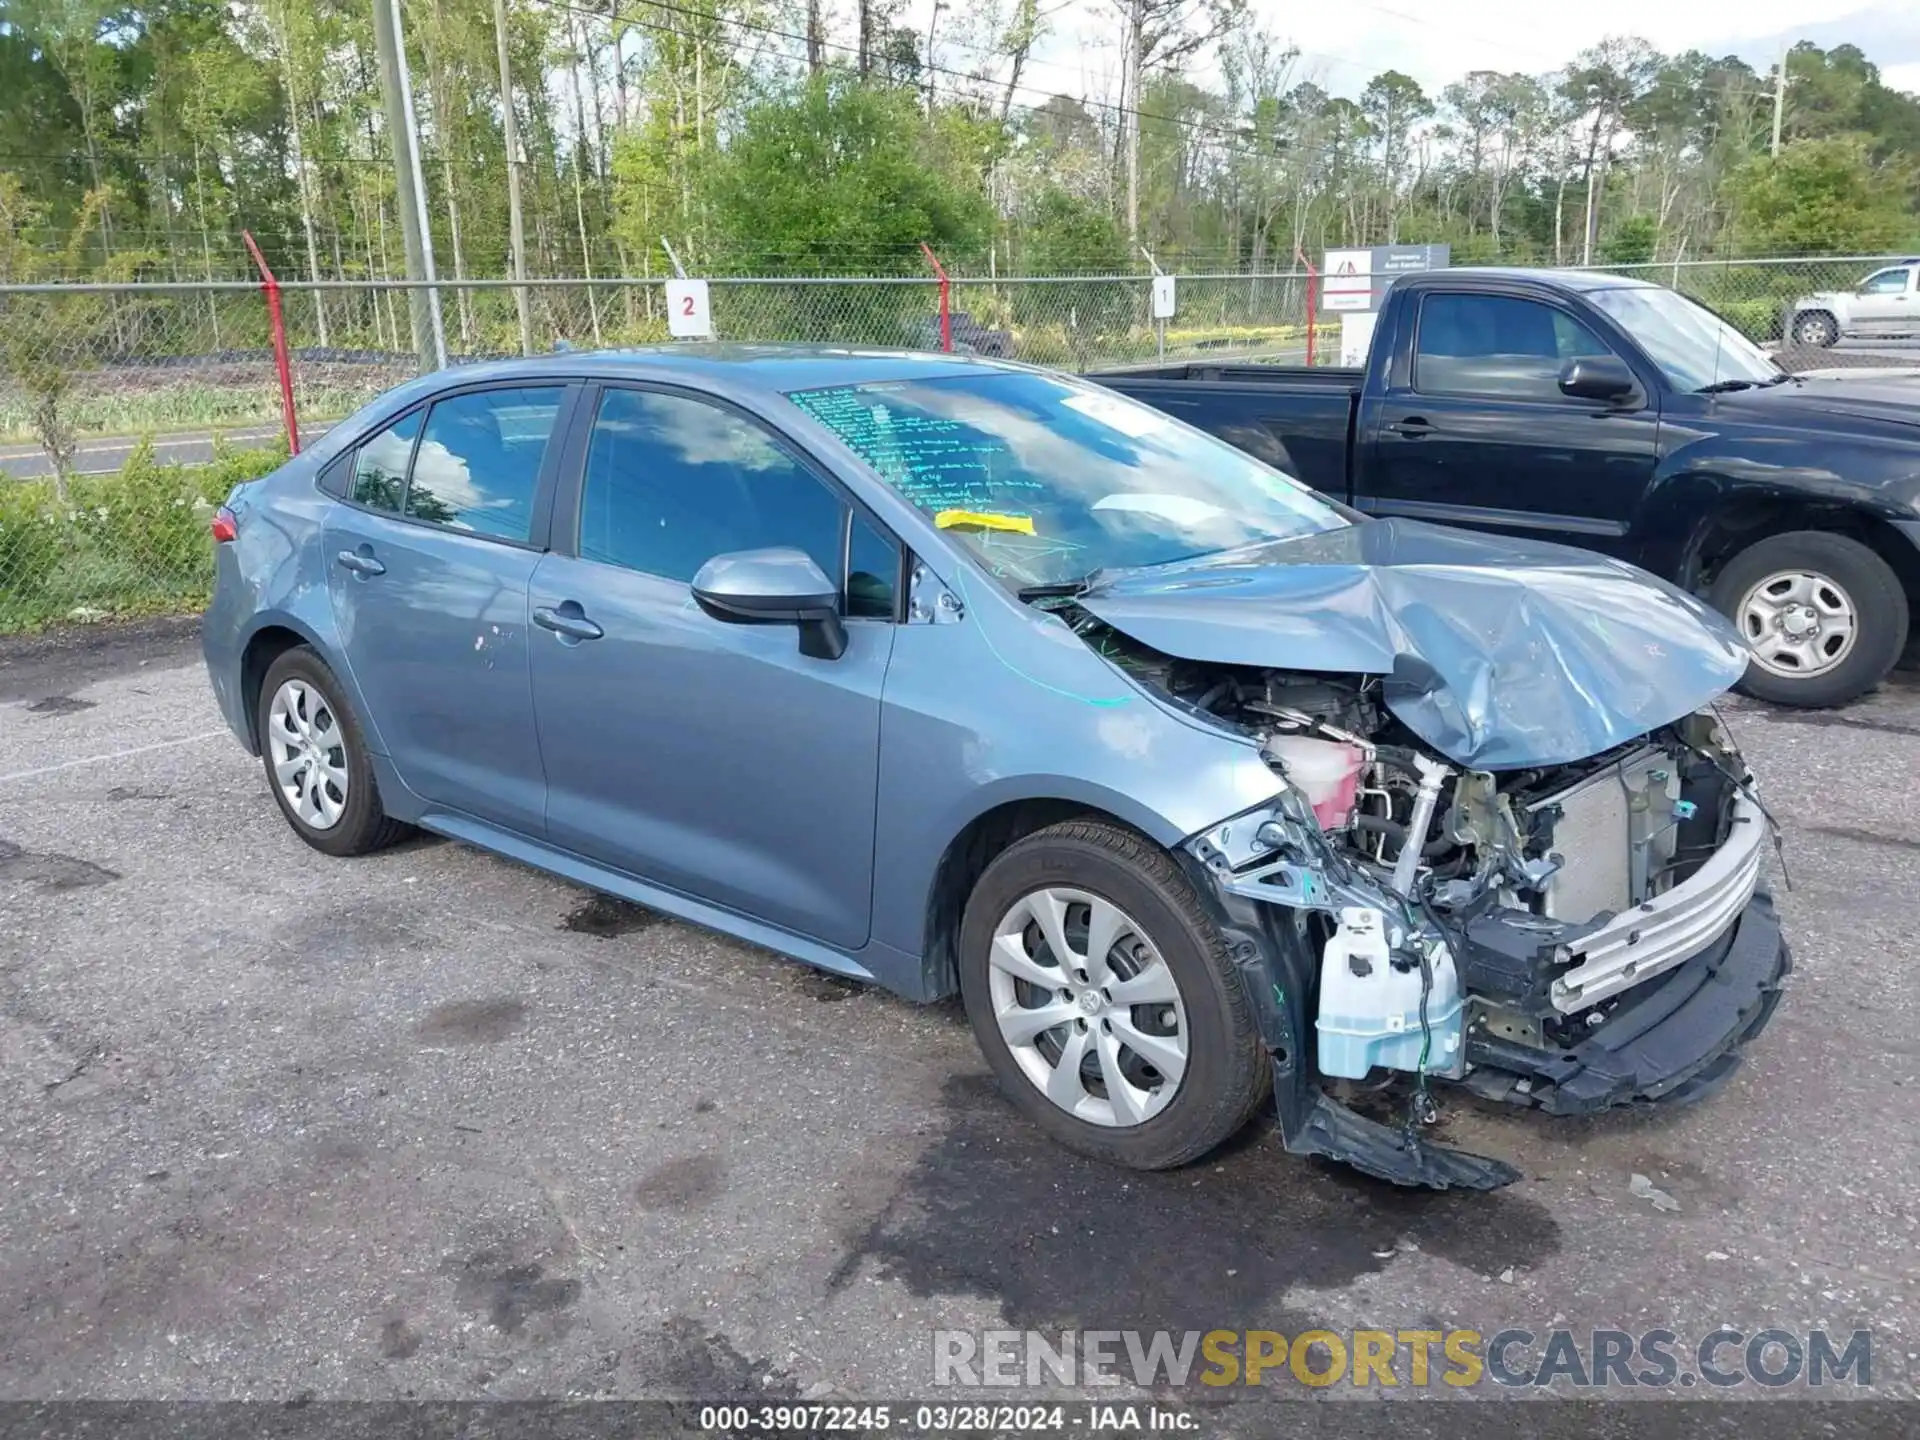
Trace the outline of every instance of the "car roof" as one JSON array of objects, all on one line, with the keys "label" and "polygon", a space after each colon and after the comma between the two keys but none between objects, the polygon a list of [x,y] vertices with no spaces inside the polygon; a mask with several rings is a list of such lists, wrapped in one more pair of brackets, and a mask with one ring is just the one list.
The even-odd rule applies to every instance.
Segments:
[{"label": "car roof", "polygon": [[690,382],[702,389],[738,393],[745,391],[778,394],[807,389],[937,377],[984,370],[1019,369],[974,356],[919,350],[853,346],[683,342],[671,344],[595,351],[561,350],[535,357],[457,364],[432,376],[437,388],[481,382],[543,379],[559,368],[572,375],[606,379],[643,379]]},{"label": "car roof", "polygon": [[1415,279],[1430,283],[1480,280],[1542,284],[1578,291],[1618,288],[1659,288],[1654,282],[1602,272],[1571,269],[1554,269],[1511,266],[1464,266],[1435,270],[1406,272],[1393,277],[1396,281]]}]

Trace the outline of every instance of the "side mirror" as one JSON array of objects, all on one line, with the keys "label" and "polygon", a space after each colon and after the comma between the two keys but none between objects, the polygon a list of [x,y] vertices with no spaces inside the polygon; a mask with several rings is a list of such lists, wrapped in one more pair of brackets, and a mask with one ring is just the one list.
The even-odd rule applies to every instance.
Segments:
[{"label": "side mirror", "polygon": [[812,658],[838,660],[848,645],[840,615],[840,596],[830,580],[803,550],[780,547],[729,553],[713,557],[700,568],[692,583],[692,596],[703,611],[716,620],[730,623],[799,625],[801,653]]},{"label": "side mirror", "polygon": [[1638,385],[1631,370],[1615,356],[1581,357],[1570,361],[1561,370],[1558,384],[1562,393],[1570,397],[1617,404],[1635,393]]}]

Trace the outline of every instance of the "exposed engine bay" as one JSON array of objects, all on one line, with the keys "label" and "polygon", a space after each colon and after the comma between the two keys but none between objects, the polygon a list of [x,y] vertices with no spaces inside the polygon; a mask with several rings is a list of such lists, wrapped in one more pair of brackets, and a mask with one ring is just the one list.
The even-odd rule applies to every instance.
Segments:
[{"label": "exposed engine bay", "polygon": [[[1181,708],[1250,737],[1286,787],[1274,805],[1228,820],[1189,842],[1190,853],[1218,891],[1286,955],[1268,986],[1293,1045],[1275,1060],[1317,1093],[1288,1136],[1290,1147],[1330,1154],[1402,1183],[1491,1187],[1515,1178],[1507,1166],[1422,1143],[1417,1127],[1435,1116],[1428,1081],[1455,1081],[1486,1097],[1565,1113],[1659,1098],[1697,1081],[1726,1048],[1705,1047],[1701,1065],[1649,1079],[1630,1051],[1667,1030],[1684,1002],[1704,1014],[1700,986],[1678,972],[1713,974],[1712,955],[1732,948],[1734,931],[1756,897],[1772,826],[1731,737],[1710,708],[1580,762],[1527,769],[1476,770],[1433,753],[1382,704],[1379,677],[1266,670],[1176,659],[1142,645],[1067,602],[1058,613],[1096,651]],[[1399,1093],[1407,1119],[1399,1130],[1360,1117],[1344,1100]],[[1748,1012],[1777,998],[1778,967],[1732,1018],[1757,1030]]]}]

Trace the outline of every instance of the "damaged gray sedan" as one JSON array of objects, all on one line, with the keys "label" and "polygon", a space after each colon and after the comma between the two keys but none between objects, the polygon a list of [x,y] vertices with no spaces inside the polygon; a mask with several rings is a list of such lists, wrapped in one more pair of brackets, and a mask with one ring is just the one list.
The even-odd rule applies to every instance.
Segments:
[{"label": "damaged gray sedan", "polygon": [[1722,619],[1682,592],[1616,561],[1355,514],[1163,413],[1063,376],[953,356],[740,347],[689,348],[478,366],[395,391],[271,477],[239,488],[215,523],[218,581],[205,641],[216,696],[297,834],[332,855],[371,850],[417,824],[918,1000],[959,992],[987,1060],[1020,1110],[1073,1149],[1138,1168],[1167,1168],[1207,1153],[1271,1103],[1284,1144],[1403,1184],[1492,1188],[1516,1178],[1509,1165],[1433,1144],[1426,1131],[1450,1089],[1558,1114],[1703,1098],[1731,1075],[1776,1005],[1790,960],[1762,880],[1772,825],[1713,703],[1741,674],[1746,653]]}]

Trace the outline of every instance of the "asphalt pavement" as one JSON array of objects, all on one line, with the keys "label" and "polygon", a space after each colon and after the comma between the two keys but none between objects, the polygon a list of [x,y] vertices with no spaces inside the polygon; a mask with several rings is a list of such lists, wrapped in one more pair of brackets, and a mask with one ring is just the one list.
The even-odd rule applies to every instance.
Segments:
[{"label": "asphalt pavement", "polygon": [[[216,441],[240,448],[256,448],[274,444],[285,433],[279,425],[159,434],[148,437],[159,460],[166,463],[202,463],[213,459]],[[109,473],[119,469],[144,438],[138,435],[89,437],[78,442],[74,471],[83,474]],[[52,461],[38,444],[11,444],[0,447],[0,475],[20,479],[43,478],[53,473]],[[329,428],[331,422],[318,422],[301,426],[302,441],[315,439]]]},{"label": "asphalt pavement", "polygon": [[[1263,1120],[1209,1162],[1149,1177],[1074,1158],[1036,1134],[995,1093],[957,1006],[917,1007],[455,844],[423,837],[362,861],[327,860],[301,845],[275,811],[259,768],[221,728],[187,623],[0,644],[0,1393],[0,1399],[647,1397],[771,1400],[927,1396],[935,1329],[1451,1329],[1871,1330],[1874,1395],[1912,1397],[1920,1347],[1920,999],[1912,948],[1920,866],[1920,690],[1902,682],[1841,713],[1787,713],[1736,701],[1730,717],[1784,826],[1793,890],[1779,897],[1798,963],[1779,1013],[1727,1089],[1695,1109],[1558,1122],[1449,1100],[1440,1124],[1449,1142],[1516,1162],[1525,1180],[1497,1194],[1404,1192],[1285,1154]],[[1202,1433],[1260,1434],[1270,1425],[1245,1404]]]}]

